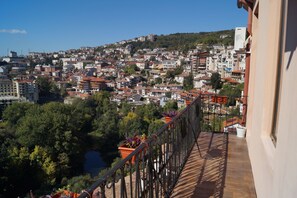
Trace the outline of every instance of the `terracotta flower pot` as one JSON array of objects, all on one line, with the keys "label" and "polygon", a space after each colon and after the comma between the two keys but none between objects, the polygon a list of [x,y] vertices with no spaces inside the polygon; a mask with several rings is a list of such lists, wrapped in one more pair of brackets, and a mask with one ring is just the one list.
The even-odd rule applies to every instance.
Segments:
[{"label": "terracotta flower pot", "polygon": [[172,118],[173,117],[165,116],[165,122],[167,123],[171,122]]},{"label": "terracotta flower pot", "polygon": [[185,102],[188,107],[191,103],[191,101],[190,100],[186,100]]},{"label": "terracotta flower pot", "polygon": [[[124,159],[133,152],[136,148],[130,148],[123,146],[119,146],[121,147],[118,147],[119,152],[120,151],[122,159]],[[136,156],[137,155],[134,155],[131,160],[131,163],[134,164],[135,164]],[[146,154],[145,153],[145,149],[144,151],[140,151],[140,155],[138,157],[140,160],[142,157],[142,153]]]}]

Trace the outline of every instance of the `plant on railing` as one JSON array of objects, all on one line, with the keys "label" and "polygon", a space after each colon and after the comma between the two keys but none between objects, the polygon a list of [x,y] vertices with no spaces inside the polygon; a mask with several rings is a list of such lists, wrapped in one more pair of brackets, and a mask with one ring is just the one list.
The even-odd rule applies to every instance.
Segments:
[{"label": "plant on railing", "polygon": [[185,103],[187,107],[188,106],[190,105],[192,101],[192,97],[187,96],[185,99]]},{"label": "plant on railing", "polygon": [[171,117],[171,118],[175,117],[178,113],[177,111],[167,111],[169,112],[164,112],[161,114],[165,117]]},{"label": "plant on railing", "polygon": [[80,195],[78,193],[74,193],[68,190],[69,186],[66,186],[68,187],[64,189],[60,188],[49,197],[58,198],[76,198]]},{"label": "plant on railing", "polygon": [[167,112],[163,112],[162,114],[165,118],[165,122],[168,123],[172,120],[172,118],[176,116],[178,113],[177,111],[169,111]]},{"label": "plant on railing", "polygon": [[134,148],[138,147],[141,143],[142,142],[146,139],[146,135],[144,133],[143,135],[139,137],[140,136],[135,135],[135,136],[131,138],[127,138],[127,139],[123,141],[122,146],[129,148]]},{"label": "plant on railing", "polygon": [[[133,152],[134,155],[130,154],[130,159],[126,158],[119,162],[94,184],[84,192],[81,194],[81,198],[86,197],[90,197],[94,192],[99,194],[100,197],[169,197],[172,191],[174,186],[178,181],[180,175],[187,160],[195,142],[195,137],[199,136],[200,130],[192,130],[195,129],[199,129],[200,125],[198,116],[195,116],[195,111],[196,103],[201,102],[198,100],[194,100],[191,108],[187,108],[180,112],[178,116],[170,124],[163,126],[144,143],[135,148],[126,148],[129,149],[135,149]],[[166,115],[173,116],[178,114],[166,112]],[[129,142],[134,140],[133,138],[128,140]],[[169,127],[175,130],[168,130]],[[133,132],[138,130],[130,130]],[[135,162],[133,162],[133,158],[135,158]],[[130,135],[129,137],[135,137]]]},{"label": "plant on railing", "polygon": [[[135,135],[135,136],[131,138],[127,138],[122,142],[118,148],[119,152],[120,151],[122,158],[123,159],[124,159],[136,149],[140,144],[146,140],[146,134],[142,134],[141,136]],[[132,164],[134,164],[135,160],[135,156],[133,156],[132,160]]]}]

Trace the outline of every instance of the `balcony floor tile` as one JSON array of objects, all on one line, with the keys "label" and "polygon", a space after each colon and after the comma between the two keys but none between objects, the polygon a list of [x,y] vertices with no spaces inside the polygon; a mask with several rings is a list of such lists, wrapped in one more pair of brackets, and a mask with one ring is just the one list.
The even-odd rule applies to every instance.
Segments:
[{"label": "balcony floor tile", "polygon": [[246,140],[243,138],[239,138],[232,134],[212,133],[202,132],[198,138],[198,142],[201,152],[202,157],[200,157],[196,144],[194,147],[181,175],[174,189],[171,197],[178,198],[180,197],[185,198],[206,198],[211,197],[242,198],[246,197],[251,198],[256,197],[253,178],[247,147]]}]

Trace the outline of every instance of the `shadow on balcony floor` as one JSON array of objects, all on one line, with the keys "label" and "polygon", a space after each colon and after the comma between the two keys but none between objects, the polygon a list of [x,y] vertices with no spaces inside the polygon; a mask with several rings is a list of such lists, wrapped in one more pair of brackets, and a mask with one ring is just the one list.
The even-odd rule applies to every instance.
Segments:
[{"label": "shadow on balcony floor", "polygon": [[239,197],[241,198],[246,197],[250,198],[256,196],[250,162],[246,143],[245,139],[238,138],[234,135],[230,135],[221,133],[210,133],[202,132],[198,139],[202,157],[200,157],[196,144],[194,147],[181,175],[175,187],[171,197],[178,198],[180,197],[185,198],[197,198],[220,197]]}]

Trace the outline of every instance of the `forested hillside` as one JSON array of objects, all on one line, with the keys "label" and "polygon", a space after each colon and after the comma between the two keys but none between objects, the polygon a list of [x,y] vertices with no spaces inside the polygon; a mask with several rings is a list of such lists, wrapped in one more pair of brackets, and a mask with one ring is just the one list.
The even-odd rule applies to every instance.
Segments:
[{"label": "forested hillside", "polygon": [[132,44],[135,52],[139,49],[150,48],[150,49],[157,48],[166,48],[169,50],[174,50],[187,51],[190,49],[195,49],[197,45],[198,44],[202,44],[206,46],[211,45],[218,44],[229,45],[233,45],[234,39],[234,30],[226,30],[222,31],[209,32],[191,33],[178,33],[166,35],[160,35],[156,37],[156,41],[152,42],[152,41],[139,42],[141,41],[135,42],[130,42],[123,45],[125,46],[129,44]]}]

